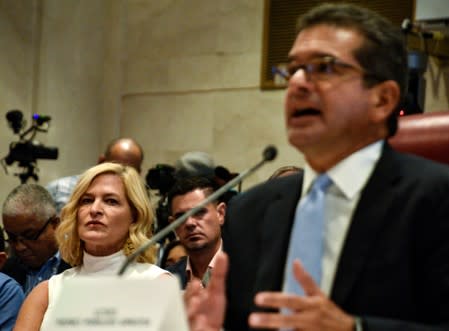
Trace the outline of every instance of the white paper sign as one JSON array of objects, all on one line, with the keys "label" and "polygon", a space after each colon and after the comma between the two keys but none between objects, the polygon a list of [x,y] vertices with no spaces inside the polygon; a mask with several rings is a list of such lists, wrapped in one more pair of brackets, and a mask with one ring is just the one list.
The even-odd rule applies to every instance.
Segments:
[{"label": "white paper sign", "polygon": [[178,280],[174,277],[160,277],[154,280],[142,279],[128,279],[117,277],[76,277],[64,280],[64,284],[55,304],[55,308],[49,318],[49,331],[82,331],[105,330],[112,331],[116,330],[139,331],[188,331],[187,321]]}]

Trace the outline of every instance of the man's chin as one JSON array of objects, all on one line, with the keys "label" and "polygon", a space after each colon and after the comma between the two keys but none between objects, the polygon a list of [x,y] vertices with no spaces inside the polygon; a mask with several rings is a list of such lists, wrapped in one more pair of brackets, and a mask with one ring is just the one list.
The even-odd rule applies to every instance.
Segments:
[{"label": "man's chin", "polygon": [[194,243],[190,243],[184,246],[188,252],[195,252],[203,250],[206,246],[206,244],[198,242]]},{"label": "man's chin", "polygon": [[29,257],[25,257],[23,258],[19,258],[22,264],[31,269],[40,269],[40,267],[44,264],[39,262],[41,261],[36,261],[36,259],[34,258]]},{"label": "man's chin", "polygon": [[290,132],[290,130],[287,134],[290,145],[295,148],[299,151],[303,153],[307,149],[316,145],[320,142],[320,136],[316,135],[308,135],[303,132]]}]

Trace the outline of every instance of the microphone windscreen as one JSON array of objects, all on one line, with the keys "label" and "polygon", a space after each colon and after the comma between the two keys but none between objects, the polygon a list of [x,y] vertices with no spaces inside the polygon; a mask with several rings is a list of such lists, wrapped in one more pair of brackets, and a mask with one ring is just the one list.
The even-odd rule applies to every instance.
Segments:
[{"label": "microphone windscreen", "polygon": [[18,122],[22,121],[23,117],[23,115],[21,111],[19,110],[12,110],[8,112],[7,111],[6,117],[8,121],[13,122]]},{"label": "microphone windscreen", "polygon": [[265,148],[263,153],[263,157],[265,161],[271,161],[275,159],[277,155],[277,149],[275,146],[271,145],[270,145]]}]

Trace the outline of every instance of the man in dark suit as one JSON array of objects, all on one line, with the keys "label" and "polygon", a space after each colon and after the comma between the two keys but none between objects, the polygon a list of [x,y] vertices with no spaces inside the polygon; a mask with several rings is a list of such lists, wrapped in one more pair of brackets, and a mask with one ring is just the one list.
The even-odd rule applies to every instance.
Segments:
[{"label": "man in dark suit", "polygon": [[[288,330],[378,331],[393,330],[449,330],[449,168],[427,160],[394,152],[388,145],[387,138],[395,133],[400,102],[406,91],[407,73],[406,51],[400,31],[377,14],[353,5],[329,4],[319,6],[302,16],[298,22],[298,34],[288,57],[289,78],[285,101],[286,126],[289,142],[304,154],[306,162],[303,173],[270,181],[233,199],[228,207],[223,231],[224,249],[228,255],[226,330],[244,330],[264,328]],[[290,265],[286,262],[294,239],[291,235],[295,222],[301,218],[295,211],[308,194],[314,180],[323,174],[331,178],[331,185],[324,194],[324,228],[322,236],[321,278],[318,282],[298,260]],[[197,317],[202,317],[203,329],[217,330],[217,325],[208,314],[216,318],[223,307],[208,298],[219,298],[221,287],[209,286],[202,298],[206,304],[196,306]],[[302,295],[285,291],[286,281],[292,274],[303,291]],[[196,316],[190,311],[191,321]]]},{"label": "man in dark suit", "polygon": [[42,186],[35,184],[22,184],[11,191],[3,203],[2,216],[7,239],[13,254],[7,261],[2,271],[17,281],[23,288],[26,295],[40,282],[49,278],[53,275],[62,272],[71,266],[62,260],[59,254],[54,232],[59,223],[55,203],[48,191]]}]

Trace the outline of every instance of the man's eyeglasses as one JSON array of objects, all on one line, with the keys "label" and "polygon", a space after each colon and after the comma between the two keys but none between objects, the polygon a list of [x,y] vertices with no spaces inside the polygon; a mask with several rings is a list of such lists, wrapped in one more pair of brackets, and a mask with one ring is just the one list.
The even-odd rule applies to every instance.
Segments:
[{"label": "man's eyeglasses", "polygon": [[28,241],[34,241],[38,240],[41,235],[45,230],[47,227],[49,223],[56,219],[56,216],[51,216],[45,223],[36,233],[32,234],[31,235],[27,234],[18,235],[10,233],[6,231],[5,230],[7,237],[6,241],[14,244],[19,241],[23,242]]},{"label": "man's eyeglasses", "polygon": [[288,66],[288,72],[277,72],[280,74],[288,81],[298,70],[303,70],[308,80],[315,82],[318,81],[327,81],[332,79],[336,77],[342,76],[348,73],[348,71],[353,71],[358,73],[364,76],[375,76],[367,72],[364,69],[342,61],[332,56],[325,56],[319,57],[313,59],[309,62],[304,64],[298,65],[292,65],[294,64]]}]

